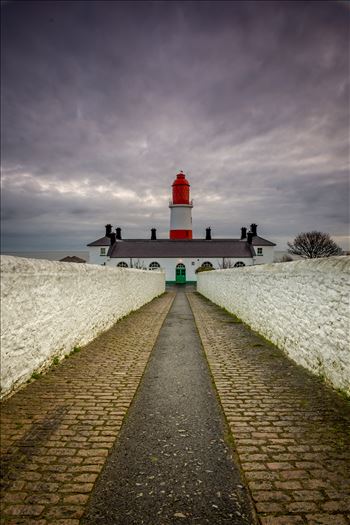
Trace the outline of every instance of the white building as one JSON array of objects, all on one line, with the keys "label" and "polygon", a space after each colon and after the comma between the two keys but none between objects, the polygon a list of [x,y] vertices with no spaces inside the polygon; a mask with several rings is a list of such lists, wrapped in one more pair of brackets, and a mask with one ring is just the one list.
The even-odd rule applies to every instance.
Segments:
[{"label": "white building", "polygon": [[152,227],[150,239],[122,239],[121,229],[116,227],[116,233],[112,232],[111,224],[106,226],[106,232],[104,236],[88,245],[90,263],[125,267],[142,268],[152,270],[162,268],[166,273],[166,282],[171,283],[185,283],[196,282],[196,272],[200,268],[212,268],[216,269],[232,267],[237,267],[274,262],[274,243],[261,237],[257,233],[257,224],[252,224],[248,233],[245,227],[241,228],[241,237],[234,239],[211,239],[211,229],[207,227],[205,239],[192,239],[192,221],[191,212],[193,204],[189,197],[189,184],[182,172],[177,175],[173,185],[173,194],[169,206],[171,211],[169,239],[156,239],[156,230]]}]

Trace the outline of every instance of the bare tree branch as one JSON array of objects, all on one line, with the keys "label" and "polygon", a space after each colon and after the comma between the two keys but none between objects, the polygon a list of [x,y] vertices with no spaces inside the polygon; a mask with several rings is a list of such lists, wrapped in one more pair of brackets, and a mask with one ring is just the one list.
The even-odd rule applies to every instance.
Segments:
[{"label": "bare tree branch", "polygon": [[341,248],[331,239],[328,233],[315,231],[300,233],[291,244],[288,241],[288,252],[292,254],[300,256],[304,258],[316,258],[327,257],[335,255],[340,255],[342,252]]}]

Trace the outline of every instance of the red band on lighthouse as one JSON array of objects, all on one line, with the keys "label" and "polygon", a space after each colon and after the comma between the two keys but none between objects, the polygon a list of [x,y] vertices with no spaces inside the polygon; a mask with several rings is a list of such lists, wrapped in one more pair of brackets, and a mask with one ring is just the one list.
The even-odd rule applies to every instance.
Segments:
[{"label": "red band on lighthouse", "polygon": [[170,239],[192,239],[192,230],[170,230]]},{"label": "red band on lighthouse", "polygon": [[183,172],[180,171],[172,185],[172,199],[169,205],[171,211],[170,222],[170,239],[179,239],[188,240],[192,239],[192,221],[191,210],[193,205],[190,199],[190,185]]}]

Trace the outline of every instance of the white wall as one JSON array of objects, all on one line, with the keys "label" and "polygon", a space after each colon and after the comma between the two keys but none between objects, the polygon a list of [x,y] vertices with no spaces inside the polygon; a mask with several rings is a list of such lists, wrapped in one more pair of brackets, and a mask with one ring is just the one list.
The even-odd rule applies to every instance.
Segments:
[{"label": "white wall", "polygon": [[286,352],[295,361],[318,375],[322,376],[335,387],[350,394],[350,332],[349,328],[350,268],[350,257],[331,257],[333,258],[307,260],[209,272],[199,274],[197,286],[198,291],[215,303],[227,309]]},{"label": "white wall", "polygon": [[134,269],[109,268],[93,265],[55,262],[6,256],[1,256],[1,329],[1,374],[2,396],[8,393],[14,388],[28,379],[34,371],[40,370],[50,364],[54,356],[61,356],[71,352],[74,347],[84,345],[119,319],[164,292],[165,288],[164,272],[146,272]]},{"label": "white wall", "polygon": [[262,247],[262,255],[258,255],[258,251],[259,245],[255,246],[254,244],[254,249],[256,253],[256,255],[254,259],[254,264],[261,264],[272,263],[274,259],[274,247],[272,246],[260,246],[261,249]]},{"label": "white wall", "polygon": [[[107,255],[109,248],[109,246],[95,246],[93,247],[88,247],[89,253],[89,262],[90,264],[94,264],[103,265],[107,260]],[[106,254],[105,256],[101,256],[100,254],[101,248],[105,248],[105,252]]]},{"label": "white wall", "polygon": [[[176,279],[175,270],[178,263],[184,264],[186,268],[186,281],[197,281],[197,274],[195,274],[195,270],[199,267],[206,261],[211,262],[214,268],[218,268],[220,263],[222,265],[222,258],[141,258],[139,259],[133,258],[133,266],[138,262],[148,268],[150,263],[154,261],[158,262],[166,274],[166,281],[175,281]],[[130,259],[126,258],[108,258],[107,265],[115,267],[120,262],[126,262],[130,267]],[[241,261],[247,266],[253,264],[253,259],[249,258],[230,258],[231,264]]]}]

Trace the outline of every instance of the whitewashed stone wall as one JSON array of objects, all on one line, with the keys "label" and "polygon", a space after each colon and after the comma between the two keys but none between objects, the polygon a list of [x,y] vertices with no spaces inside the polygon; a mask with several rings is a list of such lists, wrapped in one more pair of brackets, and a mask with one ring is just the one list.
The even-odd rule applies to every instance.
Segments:
[{"label": "whitewashed stone wall", "polygon": [[165,277],[163,272],[149,272],[133,269],[107,268],[94,265],[55,262],[6,256],[1,256],[1,398],[29,378],[34,371],[39,371],[50,365],[54,356],[59,357],[71,352],[74,347],[86,344],[101,332],[109,328],[116,321],[164,292],[165,288]]},{"label": "whitewashed stone wall", "polygon": [[208,272],[199,274],[197,288],[199,292],[215,303],[233,313],[254,329],[287,353],[294,361],[326,379],[332,385],[350,394],[350,309],[349,305],[350,289],[350,257],[334,257],[326,259],[317,259]]}]

